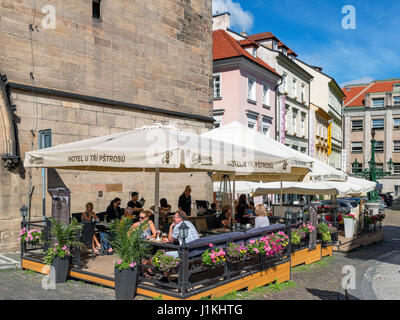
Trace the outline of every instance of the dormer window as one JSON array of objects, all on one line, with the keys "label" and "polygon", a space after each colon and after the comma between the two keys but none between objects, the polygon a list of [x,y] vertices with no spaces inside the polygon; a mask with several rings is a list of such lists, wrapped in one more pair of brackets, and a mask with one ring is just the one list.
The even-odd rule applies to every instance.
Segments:
[{"label": "dormer window", "polygon": [[273,50],[278,50],[277,42],[274,40],[273,41]]},{"label": "dormer window", "polygon": [[257,48],[253,47],[252,46],[251,52],[252,56],[256,58],[257,58]]},{"label": "dormer window", "polygon": [[286,55],[287,55],[287,51],[284,47],[282,50],[282,52]]}]

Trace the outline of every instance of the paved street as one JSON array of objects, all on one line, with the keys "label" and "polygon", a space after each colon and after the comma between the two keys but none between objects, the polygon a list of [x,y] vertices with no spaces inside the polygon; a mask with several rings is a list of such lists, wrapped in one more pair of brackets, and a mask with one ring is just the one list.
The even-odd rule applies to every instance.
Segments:
[{"label": "paved street", "polygon": [[[399,249],[400,239],[400,204],[396,203],[393,207],[395,210],[388,210],[384,224],[384,237],[382,242],[359,248],[349,253],[334,253],[334,258],[325,258],[320,262],[307,266],[299,266],[293,269],[292,274],[293,287],[287,288],[281,291],[275,290],[262,290],[252,294],[239,294],[236,299],[265,299],[278,300],[283,299],[330,300],[345,299],[341,283],[343,278],[342,267],[346,265],[354,266],[356,273],[356,289],[348,292],[348,299],[400,299],[400,253]],[[114,290],[89,284],[82,281],[69,280],[66,284],[58,284],[55,290],[46,290],[41,287],[43,275],[28,271],[11,269],[5,270],[0,268],[0,299],[48,299],[55,300],[62,299],[89,300],[94,299],[105,300],[114,299]],[[20,259],[18,254],[0,255],[0,263],[11,265],[9,261]]]}]

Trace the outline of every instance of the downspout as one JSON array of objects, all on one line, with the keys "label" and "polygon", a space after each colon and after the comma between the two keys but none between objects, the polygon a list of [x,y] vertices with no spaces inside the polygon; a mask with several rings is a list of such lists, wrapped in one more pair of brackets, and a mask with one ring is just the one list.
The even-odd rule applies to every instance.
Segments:
[{"label": "downspout", "polygon": [[[280,104],[278,104],[279,101],[278,94],[280,98],[280,96],[278,92],[278,87],[282,84],[283,80],[281,76],[280,79],[279,77],[280,83],[276,85],[275,90],[275,98],[276,102],[275,103],[275,139],[277,142],[279,137],[278,122],[278,110],[280,110]],[[280,111],[279,112],[280,114]]]}]

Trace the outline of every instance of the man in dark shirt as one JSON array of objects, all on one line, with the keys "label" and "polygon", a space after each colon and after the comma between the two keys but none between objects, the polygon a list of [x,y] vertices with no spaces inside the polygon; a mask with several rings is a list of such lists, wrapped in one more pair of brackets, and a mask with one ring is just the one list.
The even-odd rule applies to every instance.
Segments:
[{"label": "man in dark shirt", "polygon": [[138,200],[139,196],[138,192],[132,192],[131,197],[132,200],[127,203],[127,207],[129,207],[133,209],[133,214],[136,218],[133,220],[138,220],[138,216],[141,211],[143,211],[142,205],[141,204]]},{"label": "man in dark shirt", "polygon": [[187,185],[183,193],[179,198],[178,204],[178,208],[186,213],[186,215],[190,216],[191,214],[191,197],[190,195],[191,191],[191,187]]}]

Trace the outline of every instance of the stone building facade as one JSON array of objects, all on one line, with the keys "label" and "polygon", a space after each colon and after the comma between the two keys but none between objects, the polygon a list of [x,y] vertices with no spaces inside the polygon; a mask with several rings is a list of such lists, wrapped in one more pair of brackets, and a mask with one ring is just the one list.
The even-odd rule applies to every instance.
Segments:
[{"label": "stone building facade", "polygon": [[[55,0],[51,2],[52,8],[45,7],[50,2],[37,0],[33,9],[31,1],[7,0],[0,2],[0,72],[2,77],[0,95],[0,152],[2,160],[0,171],[0,252],[17,250],[20,220],[19,207],[30,204],[30,218],[39,220],[43,213],[42,196],[44,187],[46,215],[50,215],[51,203],[48,188],[65,187],[71,189],[71,212],[82,212],[87,201],[93,202],[97,212],[104,211],[111,200],[118,195],[124,207],[128,201],[130,192],[137,190],[146,200],[145,208],[154,204],[154,175],[142,173],[112,173],[80,172],[61,170],[45,170],[44,186],[42,182],[42,170],[24,168],[22,162],[26,151],[38,149],[42,137],[46,136],[55,145],[132,129],[157,122],[174,124],[179,128],[201,132],[212,128],[212,76],[213,72],[211,0],[153,0],[145,1],[103,0],[99,1]],[[179,196],[187,184],[192,185],[193,199],[212,199],[212,184],[207,174],[198,173],[186,174],[161,174],[160,197],[166,197],[175,210]],[[50,30],[46,24],[54,12],[55,28]],[[101,3],[94,11],[94,3]]]},{"label": "stone building facade", "polygon": [[[375,132],[375,160],[377,163],[377,167],[389,172],[388,162],[391,158],[394,164],[391,171],[392,175],[379,180],[383,185],[383,192],[393,192],[395,196],[400,196],[400,79],[392,79],[388,80],[376,81],[365,84],[357,84],[346,86],[343,90],[346,95],[344,106],[343,128],[344,134],[344,147],[348,155],[346,166],[346,172],[351,173],[360,172],[369,167],[369,162],[371,155],[371,133],[373,128]],[[357,167],[352,165],[356,159],[359,164]]]}]

